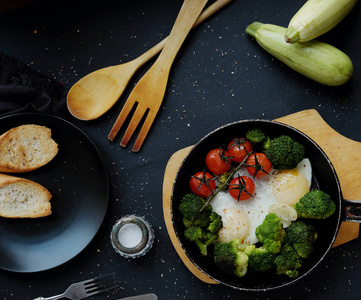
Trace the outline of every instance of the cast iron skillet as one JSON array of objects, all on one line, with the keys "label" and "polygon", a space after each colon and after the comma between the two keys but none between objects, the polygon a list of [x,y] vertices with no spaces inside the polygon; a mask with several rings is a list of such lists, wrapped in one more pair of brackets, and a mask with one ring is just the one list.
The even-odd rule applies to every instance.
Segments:
[{"label": "cast iron skillet", "polygon": [[[320,147],[311,139],[303,133],[288,125],[273,121],[263,120],[245,120],[223,126],[208,134],[197,143],[183,161],[177,173],[173,187],[171,203],[171,213],[175,232],[180,243],[189,259],[202,271],[209,277],[222,284],[239,290],[256,291],[263,291],[280,288],[296,282],[311,272],[322,260],[334,243],[341,221],[361,222],[360,214],[356,217],[353,212],[359,210],[359,203],[343,199],[339,182],[334,168],[329,159]],[[200,254],[197,246],[184,238],[183,233],[185,229],[178,207],[183,196],[190,192],[189,185],[190,176],[205,169],[204,159],[209,150],[218,147],[222,144],[226,144],[236,136],[244,136],[247,130],[253,128],[259,128],[272,138],[282,135],[287,135],[305,146],[305,156],[310,159],[313,171],[312,188],[319,188],[331,196],[337,207],[335,214],[331,217],[325,220],[314,221],[319,233],[312,257],[305,259],[298,278],[292,280],[283,275],[253,275],[249,273],[243,278],[238,278],[228,275],[217,267],[213,262],[212,251],[205,257]]]}]

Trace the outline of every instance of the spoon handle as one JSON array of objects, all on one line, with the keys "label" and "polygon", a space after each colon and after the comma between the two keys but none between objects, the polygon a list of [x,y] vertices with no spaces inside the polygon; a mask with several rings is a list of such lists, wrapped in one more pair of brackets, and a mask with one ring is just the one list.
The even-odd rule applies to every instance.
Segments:
[{"label": "spoon handle", "polygon": [[[192,28],[196,27],[198,25],[214,14],[216,12],[227,4],[231,2],[233,0],[218,0],[204,10],[200,16],[198,18],[194,24]],[[167,37],[137,58],[140,67],[142,65],[151,59],[159,53],[164,47],[168,39],[168,37]]]}]

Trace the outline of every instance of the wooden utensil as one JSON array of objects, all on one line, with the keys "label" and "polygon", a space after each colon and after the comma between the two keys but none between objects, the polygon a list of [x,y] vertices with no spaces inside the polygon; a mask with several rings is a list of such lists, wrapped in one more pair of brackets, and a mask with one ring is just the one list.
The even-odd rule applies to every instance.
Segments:
[{"label": "wooden utensil", "polygon": [[[167,41],[168,36],[159,43],[137,58],[129,62],[114,66],[103,68],[93,72],[84,77],[74,84],[67,94],[67,105],[68,109],[73,116],[81,120],[92,120],[101,116],[109,110],[118,100],[132,77],[140,67],[160,52],[163,48]],[[205,20],[227,4],[233,0],[219,0],[214,3],[205,9],[194,24],[193,28]]]},{"label": "wooden utensil", "polygon": [[125,147],[143,117],[147,116],[132,149],[133,152],[137,152],[140,148],[154,120],[162,102],[167,84],[171,66],[180,48],[199,15],[206,4],[208,0],[185,0],[165,45],[160,55],[154,64],[140,80],[134,88],[116,121],[108,137],[112,142],[131,110],[136,104],[136,109],[120,144],[121,146]]},{"label": "wooden utensil", "polygon": [[[349,139],[341,135],[332,129],[322,118],[315,109],[301,111],[275,120],[292,126],[306,134],[316,142],[325,152],[330,159],[335,168],[338,175],[342,190],[343,196],[347,199],[361,199],[361,188],[360,183],[361,175],[359,171],[361,162],[356,153],[360,153],[361,149],[361,143]],[[211,284],[218,284],[218,282],[209,277],[196,267],[188,257],[184,251],[175,233],[172,220],[171,211],[171,199],[173,183],[179,168],[183,160],[192,148],[192,145],[174,153],[168,162],[165,172],[163,184],[163,213],[168,233],[172,243],[176,251],[186,266],[197,278],[206,283]],[[360,224],[351,222],[343,222],[340,227],[335,241],[333,247],[346,243],[358,237]],[[345,145],[344,149],[348,149],[343,155],[339,155],[338,148],[333,145]]]}]

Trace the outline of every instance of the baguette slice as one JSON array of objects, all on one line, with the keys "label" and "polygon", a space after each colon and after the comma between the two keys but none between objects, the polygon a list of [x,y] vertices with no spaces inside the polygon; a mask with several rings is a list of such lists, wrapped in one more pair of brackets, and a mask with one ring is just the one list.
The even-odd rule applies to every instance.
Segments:
[{"label": "baguette slice", "polygon": [[51,205],[50,200],[52,196],[50,192],[44,187],[36,182],[25,179],[3,174],[0,174],[0,217],[13,218],[34,218],[47,216],[51,214]]},{"label": "baguette slice", "polygon": [[13,128],[6,132],[0,136],[0,172],[9,173],[18,173],[32,171],[46,164],[54,158],[58,151],[58,145],[51,137],[51,129],[44,126],[29,124]]}]

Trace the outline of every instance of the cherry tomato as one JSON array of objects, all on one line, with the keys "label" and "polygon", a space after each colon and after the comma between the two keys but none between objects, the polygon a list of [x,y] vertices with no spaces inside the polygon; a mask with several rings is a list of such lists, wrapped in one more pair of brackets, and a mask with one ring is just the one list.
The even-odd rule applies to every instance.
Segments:
[{"label": "cherry tomato", "polygon": [[190,188],[193,193],[201,197],[205,198],[211,195],[215,189],[216,187],[215,178],[210,174],[206,172],[199,172],[197,173],[191,177],[190,182]]},{"label": "cherry tomato", "polygon": [[221,174],[226,172],[230,169],[231,163],[230,159],[228,157],[228,152],[220,148],[219,147],[208,152],[205,159],[208,170],[212,172],[214,174]]},{"label": "cherry tomato", "polygon": [[265,176],[268,175],[271,170],[272,166],[272,164],[269,159],[268,159],[264,153],[252,153],[247,159],[246,164],[250,166],[245,167],[248,170],[249,174],[256,177],[256,178],[260,178]]},{"label": "cherry tomato", "polygon": [[250,142],[247,140],[243,138],[235,138],[231,141],[230,141],[227,147],[227,151],[229,155],[229,156],[234,162],[238,162],[239,163],[243,161],[247,155],[248,153],[252,151],[252,147]]},{"label": "cherry tomato", "polygon": [[255,185],[253,181],[250,177],[246,176],[239,176],[232,179],[232,180],[229,185],[229,189],[228,190],[230,194],[234,199],[239,201],[246,200],[253,196],[255,189]]}]

